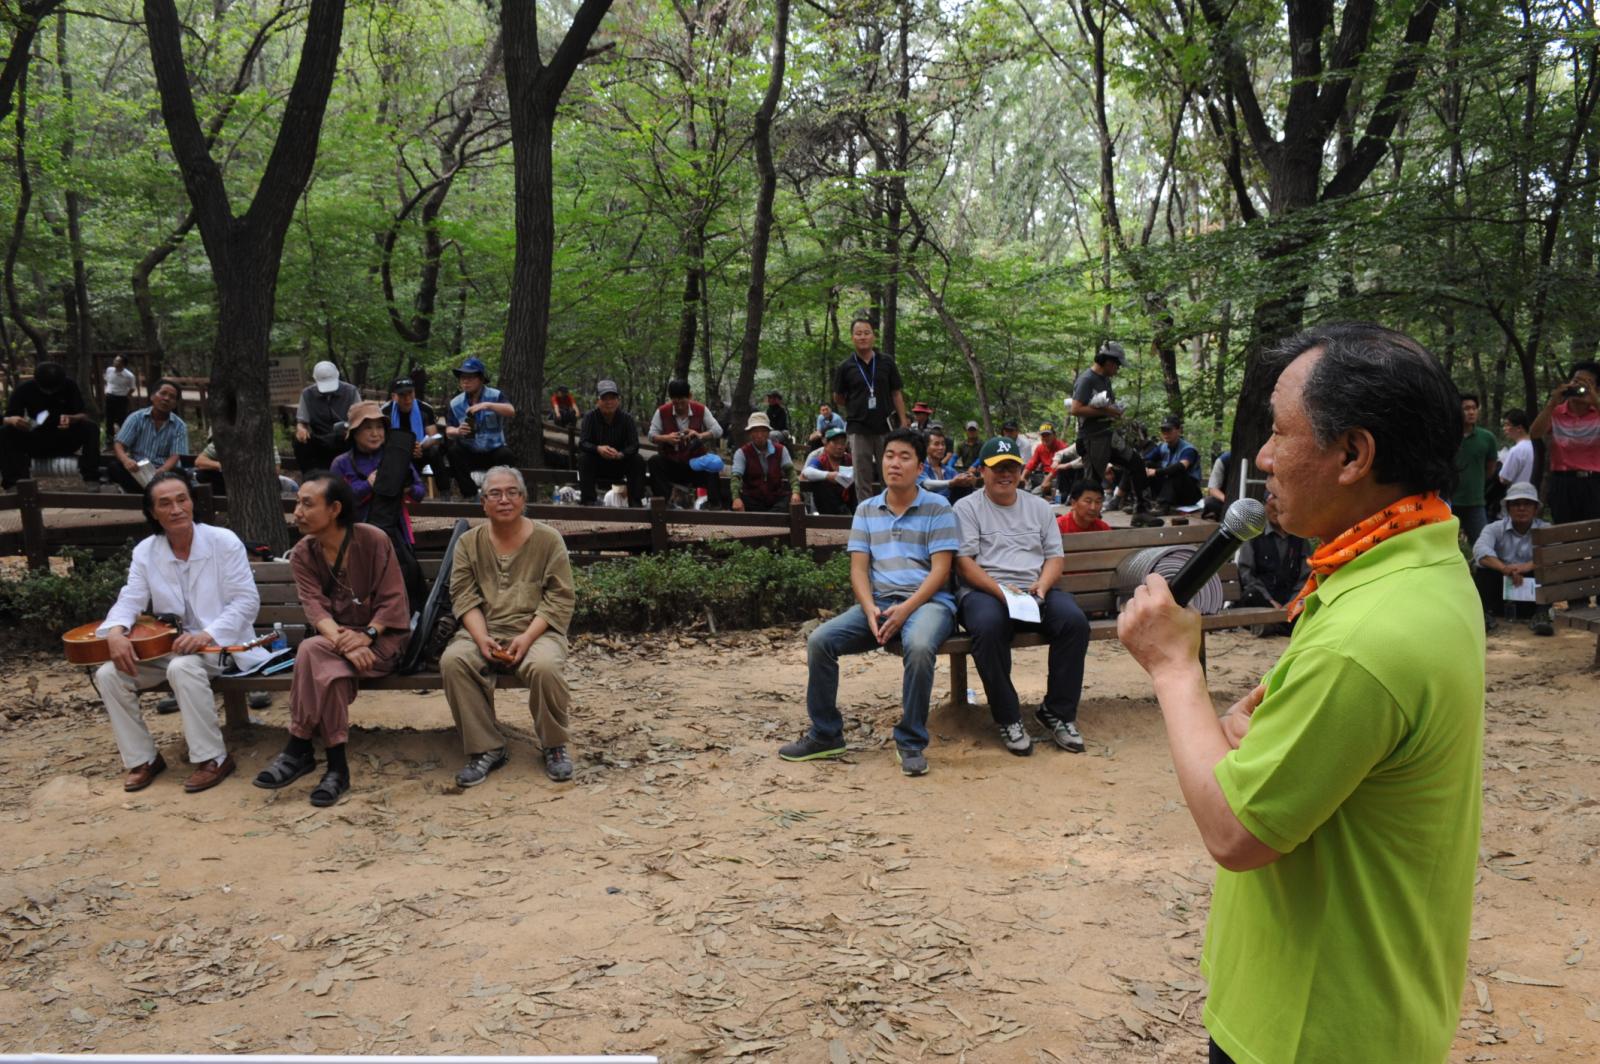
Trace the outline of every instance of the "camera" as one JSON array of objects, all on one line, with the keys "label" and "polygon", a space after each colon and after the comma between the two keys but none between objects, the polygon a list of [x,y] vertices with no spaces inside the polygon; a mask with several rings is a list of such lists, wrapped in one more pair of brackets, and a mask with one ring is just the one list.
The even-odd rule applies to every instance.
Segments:
[{"label": "camera", "polygon": [[1567,391],[1568,396],[1583,396],[1588,394],[1589,390],[1586,385],[1578,384],[1574,385],[1570,385]]}]

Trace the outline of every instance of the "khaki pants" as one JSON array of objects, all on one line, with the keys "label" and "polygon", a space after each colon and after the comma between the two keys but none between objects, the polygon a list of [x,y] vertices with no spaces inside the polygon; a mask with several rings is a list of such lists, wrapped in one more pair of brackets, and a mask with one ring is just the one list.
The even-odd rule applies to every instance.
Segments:
[{"label": "khaki pants", "polygon": [[217,655],[168,655],[138,663],[135,677],[121,672],[108,660],[95,673],[95,684],[102,697],[125,767],[131,769],[155,761],[158,747],[142,719],[138,691],[167,681],[178,703],[190,761],[197,764],[224,757],[226,749],[209,679],[221,672]]},{"label": "khaki pants", "polygon": [[[507,744],[495,721],[494,700],[496,670],[490,667],[467,632],[462,628],[442,653],[439,666],[446,698],[461,736],[465,753],[469,756],[503,747]],[[529,687],[529,708],[539,743],[544,749],[567,745],[570,690],[563,672],[568,650],[566,638],[549,630],[535,641],[514,671]]]}]

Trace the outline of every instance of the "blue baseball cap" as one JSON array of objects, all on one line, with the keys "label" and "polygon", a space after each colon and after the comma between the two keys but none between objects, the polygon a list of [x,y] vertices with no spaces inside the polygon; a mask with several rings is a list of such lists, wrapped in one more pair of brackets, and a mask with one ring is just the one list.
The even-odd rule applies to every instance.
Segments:
[{"label": "blue baseball cap", "polygon": [[485,364],[478,357],[469,357],[459,366],[452,370],[456,375],[469,374],[477,374],[488,380],[489,372]]}]

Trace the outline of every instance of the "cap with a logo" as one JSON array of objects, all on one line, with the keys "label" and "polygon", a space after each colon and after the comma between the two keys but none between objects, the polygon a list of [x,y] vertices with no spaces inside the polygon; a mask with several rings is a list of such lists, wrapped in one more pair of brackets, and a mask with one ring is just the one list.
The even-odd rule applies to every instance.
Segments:
[{"label": "cap with a logo", "polygon": [[489,376],[487,366],[478,357],[469,357],[451,371],[458,376],[465,374],[475,374],[481,376],[487,381]]},{"label": "cap with a logo", "polygon": [[602,398],[611,394],[620,395],[620,390],[614,381],[607,379],[601,379],[597,385],[597,395]]},{"label": "cap with a logo", "polygon": [[1537,490],[1531,482],[1521,481],[1513,484],[1508,488],[1502,500],[1506,503],[1525,501],[1538,502],[1539,498]]},{"label": "cap with a logo", "polygon": [[340,383],[338,367],[330,361],[319,361],[314,367],[312,373],[313,380],[319,393],[326,394],[336,391]]},{"label": "cap with a logo", "polygon": [[345,420],[347,426],[346,433],[347,439],[367,421],[374,420],[384,423],[384,417],[379,403],[371,400],[364,400],[351,405],[347,412]]},{"label": "cap with a logo", "polygon": [[1054,429],[1051,423],[1046,422],[1041,424],[1038,430],[1040,434],[1054,434]]},{"label": "cap with a logo", "polygon": [[1022,463],[1016,441],[1003,436],[992,438],[985,442],[979,453],[979,462],[986,466],[992,467],[1008,461]]},{"label": "cap with a logo", "polygon": [[1125,362],[1125,354],[1123,346],[1118,341],[1107,341],[1100,346],[1094,361],[1113,360],[1120,365]]},{"label": "cap with a logo", "polygon": [[771,426],[769,418],[765,413],[758,412],[751,414],[745,428],[747,432],[757,428],[770,430]]},{"label": "cap with a logo", "polygon": [[400,394],[416,391],[416,387],[415,383],[410,377],[402,377],[396,379],[391,386],[391,393]]}]

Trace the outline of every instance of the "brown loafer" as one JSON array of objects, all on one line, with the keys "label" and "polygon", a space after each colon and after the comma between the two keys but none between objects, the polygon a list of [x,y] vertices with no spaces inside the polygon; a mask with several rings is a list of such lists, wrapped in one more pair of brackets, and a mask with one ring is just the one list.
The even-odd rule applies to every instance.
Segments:
[{"label": "brown loafer", "polygon": [[215,786],[232,774],[236,767],[231,755],[227,755],[219,761],[213,761],[202,764],[189,776],[184,785],[185,793],[197,793]]},{"label": "brown loafer", "polygon": [[138,766],[129,771],[125,777],[123,789],[127,792],[136,792],[149,786],[157,776],[165,770],[167,766],[159,752],[153,760],[146,764]]}]

